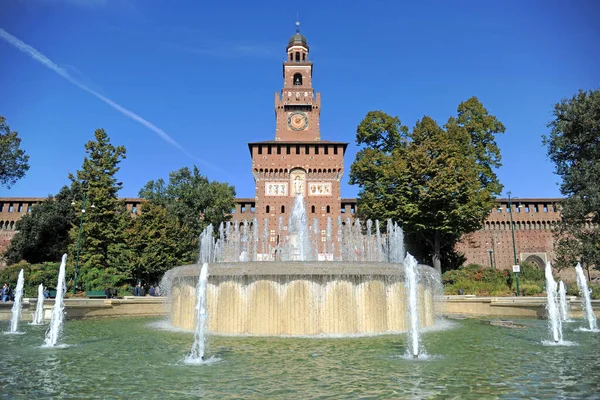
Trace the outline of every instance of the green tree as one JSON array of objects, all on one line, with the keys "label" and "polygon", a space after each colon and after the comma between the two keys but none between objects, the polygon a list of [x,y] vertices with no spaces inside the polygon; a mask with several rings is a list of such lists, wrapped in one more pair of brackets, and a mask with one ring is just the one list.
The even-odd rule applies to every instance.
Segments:
[{"label": "green tree", "polygon": [[76,219],[75,210],[71,203],[74,197],[73,192],[65,185],[55,197],[50,196],[41,203],[32,207],[31,213],[25,214],[16,224],[17,232],[11,242],[5,254],[6,263],[11,264],[24,260],[32,264],[46,262],[59,262],[63,254],[67,252],[68,245],[72,242],[68,234]]},{"label": "green tree", "polygon": [[157,283],[166,271],[176,266],[196,262],[198,248],[190,233],[189,228],[181,223],[175,216],[170,215],[164,206],[148,202],[143,205],[143,213],[132,219],[132,224],[125,232],[125,242],[127,249],[130,253],[131,275],[137,279],[144,279],[148,282]]},{"label": "green tree", "polygon": [[550,132],[548,136],[544,135],[542,140],[548,149],[548,155],[556,166],[556,172],[562,179],[560,189],[565,198],[561,203],[561,223],[556,231],[557,241],[557,260],[560,267],[572,266],[577,261],[581,262],[583,267],[588,269],[588,278],[590,267],[600,268],[600,113],[600,90],[580,91],[570,99],[565,99],[554,106],[554,118],[548,125]]},{"label": "green tree", "polygon": [[479,229],[493,204],[493,199],[501,187],[492,169],[499,164],[500,156],[495,150],[494,132],[503,127],[500,123],[489,124],[494,120],[475,98],[460,104],[458,118],[450,118],[444,129],[428,116],[418,122],[410,134],[397,117],[392,117],[380,111],[369,112],[357,129],[357,144],[364,146],[358,153],[351,167],[350,183],[359,185],[358,213],[361,218],[382,219],[390,218],[400,222],[407,236],[409,249],[417,256],[430,258],[433,265],[440,272],[442,268],[442,256],[446,257],[446,267],[462,258],[453,252],[453,247],[462,235]]},{"label": "green tree", "polygon": [[234,206],[235,191],[234,187],[227,184],[209,180],[201,174],[198,168],[194,166],[193,170],[185,167],[170,173],[169,181],[166,185],[163,179],[148,182],[139,192],[139,196],[146,199],[155,204],[164,206],[170,215],[175,216],[180,223],[186,227],[195,241],[208,224],[213,224],[216,228],[222,222],[230,219],[230,213]]},{"label": "green tree", "polygon": [[447,121],[446,128],[449,128],[455,125],[466,130],[470,137],[475,159],[477,166],[477,171],[481,185],[482,190],[488,191],[492,197],[501,194],[502,187],[493,169],[501,166],[501,156],[499,148],[496,143],[495,138],[498,134],[504,133],[505,129],[504,125],[494,116],[490,114],[477,97],[472,97],[466,101],[460,103],[457,110],[458,114],[456,118],[452,117]]},{"label": "green tree", "polygon": [[28,160],[29,156],[20,148],[21,140],[16,131],[11,131],[4,117],[0,115],[0,185],[10,188],[13,185],[20,179],[24,177],[29,168]]},{"label": "green tree", "polygon": [[[122,265],[115,265],[115,260],[120,258],[119,251],[122,247],[124,217],[127,213],[123,202],[118,199],[117,195],[122,186],[115,176],[119,169],[118,165],[125,157],[126,149],[122,146],[113,146],[106,132],[102,129],[97,129],[95,133],[95,140],[90,141],[85,145],[86,155],[83,164],[82,169],[77,171],[76,176],[69,174],[73,189],[85,196],[85,209],[83,205],[83,198],[76,200],[77,222],[81,221],[81,228],[79,262],[79,281],[84,289],[103,289],[106,283],[115,285],[129,278]],[[78,249],[79,224],[75,224],[70,232],[72,243],[69,247],[70,262],[75,262]]]}]

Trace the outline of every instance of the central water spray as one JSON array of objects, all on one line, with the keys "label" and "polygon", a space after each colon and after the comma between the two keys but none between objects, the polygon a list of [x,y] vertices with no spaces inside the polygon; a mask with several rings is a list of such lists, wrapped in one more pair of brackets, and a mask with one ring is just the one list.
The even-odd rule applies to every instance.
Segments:
[{"label": "central water spray", "polygon": [[309,235],[309,229],[304,200],[302,194],[299,193],[295,195],[294,204],[289,223],[289,251],[288,260],[293,261],[310,261],[312,257],[311,246]]}]

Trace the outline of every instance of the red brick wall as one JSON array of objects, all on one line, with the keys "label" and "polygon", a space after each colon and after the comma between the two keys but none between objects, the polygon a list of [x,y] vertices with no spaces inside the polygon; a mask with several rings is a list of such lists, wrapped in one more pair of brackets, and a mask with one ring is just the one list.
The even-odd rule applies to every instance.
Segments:
[{"label": "red brick wall", "polygon": [[[554,240],[551,228],[560,220],[560,213],[558,207],[559,198],[528,198],[512,200],[512,222],[514,226],[514,245],[518,262],[527,260],[534,253],[544,261],[554,259]],[[491,212],[482,229],[472,234],[465,236],[457,246],[457,250],[463,252],[467,259],[466,263],[475,263],[485,265],[490,265],[490,255],[489,250],[493,250],[492,261],[495,266],[500,269],[510,268],[514,263],[514,255],[511,226],[511,222],[507,199],[497,199],[497,205]]]}]

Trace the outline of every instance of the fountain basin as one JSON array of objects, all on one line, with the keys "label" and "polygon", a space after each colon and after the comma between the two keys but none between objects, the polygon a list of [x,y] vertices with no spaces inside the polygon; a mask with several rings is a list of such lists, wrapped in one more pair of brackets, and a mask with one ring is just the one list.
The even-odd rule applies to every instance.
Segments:
[{"label": "fountain basin", "polygon": [[[207,292],[208,332],[215,334],[237,334],[277,336],[364,335],[406,331],[407,327],[407,304],[403,264],[370,262],[291,262],[261,262],[217,263],[209,264]],[[201,264],[176,267],[166,273],[161,286],[168,290],[171,322],[174,326],[187,329],[194,329],[196,322],[196,287]],[[434,325],[434,293],[439,281],[439,275],[429,266],[419,265],[419,318],[422,327]]]}]

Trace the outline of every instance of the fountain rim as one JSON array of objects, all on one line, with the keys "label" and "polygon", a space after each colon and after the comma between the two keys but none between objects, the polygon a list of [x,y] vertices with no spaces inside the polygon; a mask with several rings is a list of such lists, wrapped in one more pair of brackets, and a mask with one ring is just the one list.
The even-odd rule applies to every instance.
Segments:
[{"label": "fountain rim", "polygon": [[[375,262],[331,261],[283,261],[279,262],[269,261],[250,261],[248,262],[221,262],[209,263],[209,276],[395,276],[404,277],[404,263]],[[179,277],[197,277],[202,264],[190,264],[172,268],[167,274]],[[423,264],[418,264],[419,273],[432,274],[437,273],[433,267]]]}]

